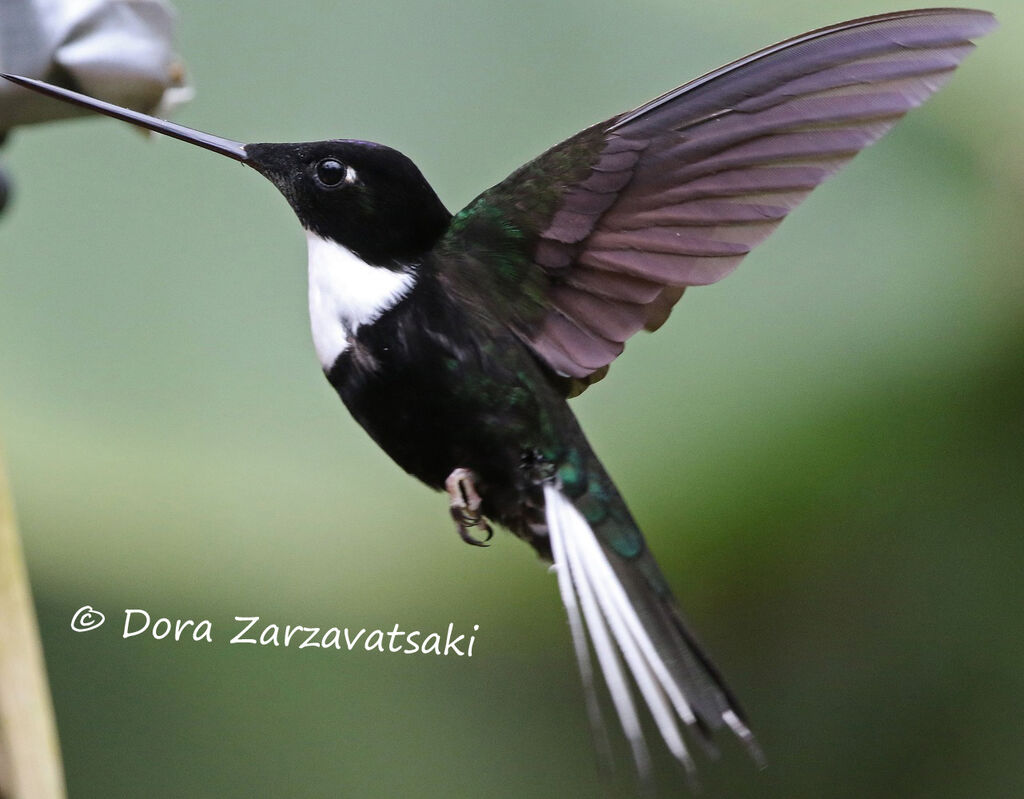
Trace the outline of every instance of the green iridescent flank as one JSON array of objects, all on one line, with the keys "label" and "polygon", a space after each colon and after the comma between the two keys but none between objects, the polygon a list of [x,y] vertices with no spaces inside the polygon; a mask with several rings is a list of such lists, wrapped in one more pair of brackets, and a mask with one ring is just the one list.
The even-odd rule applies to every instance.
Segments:
[{"label": "green iridescent flank", "polygon": [[604,521],[608,514],[608,509],[607,504],[602,498],[590,493],[588,493],[576,500],[576,504],[577,508],[591,526],[595,526]]},{"label": "green iridescent flank", "polygon": [[489,196],[489,192],[485,192],[454,216],[449,225],[449,234],[462,234],[470,224],[477,224],[485,221],[500,227],[505,235],[516,240],[523,237],[522,231],[513,225],[510,218],[502,207]]},{"label": "green iridescent flank", "polygon": [[586,491],[583,496],[575,500],[577,507],[598,535],[620,556],[627,559],[633,559],[642,555],[645,550],[643,539],[620,495],[603,470],[592,472],[587,481]]},{"label": "green iridescent flank", "polygon": [[644,547],[642,538],[638,532],[634,527],[623,530],[612,538],[610,542],[615,551],[624,558],[631,559],[638,557],[643,551]]},{"label": "green iridescent flank", "polygon": [[564,455],[556,473],[563,490],[598,536],[618,554],[625,559],[638,558],[644,551],[643,539],[621,497],[599,464],[587,463],[587,451],[572,447]]},{"label": "green iridescent flank", "polygon": [[567,453],[566,458],[557,471],[557,475],[562,485],[563,490],[568,497],[574,498],[583,493],[586,487],[586,477],[580,452],[576,449],[572,449]]}]

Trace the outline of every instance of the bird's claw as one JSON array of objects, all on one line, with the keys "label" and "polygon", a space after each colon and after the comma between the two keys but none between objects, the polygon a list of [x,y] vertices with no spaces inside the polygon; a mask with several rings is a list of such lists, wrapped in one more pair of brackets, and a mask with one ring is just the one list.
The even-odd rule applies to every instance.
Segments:
[{"label": "bird's claw", "polygon": [[[463,468],[457,468],[447,478],[445,486],[450,498],[450,511],[460,538],[467,543],[476,546],[487,546],[493,535],[493,529],[487,518],[479,512],[482,501],[475,488],[473,471]],[[482,539],[475,537],[469,529],[480,527],[486,533]]]}]

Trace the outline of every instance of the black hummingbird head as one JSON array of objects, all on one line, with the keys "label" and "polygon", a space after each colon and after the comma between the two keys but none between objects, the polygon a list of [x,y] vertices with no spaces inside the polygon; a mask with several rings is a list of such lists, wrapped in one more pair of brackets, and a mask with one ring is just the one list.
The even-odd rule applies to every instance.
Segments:
[{"label": "black hummingbird head", "polygon": [[225,155],[255,169],[278,188],[294,210],[304,228],[318,236],[339,243],[372,265],[397,266],[427,252],[446,230],[451,216],[413,161],[398,151],[376,143],[354,140],[335,140],[301,143],[264,143],[244,144],[182,126],[33,79],[0,73],[4,78],[44,94]]},{"label": "black hummingbird head", "polygon": [[451,217],[432,188],[412,161],[397,150],[376,143],[353,140],[329,140],[304,143],[256,143],[243,146],[246,156],[243,161],[271,181],[286,198],[306,230],[343,245],[369,264],[388,265],[415,257],[429,250],[446,229]]}]

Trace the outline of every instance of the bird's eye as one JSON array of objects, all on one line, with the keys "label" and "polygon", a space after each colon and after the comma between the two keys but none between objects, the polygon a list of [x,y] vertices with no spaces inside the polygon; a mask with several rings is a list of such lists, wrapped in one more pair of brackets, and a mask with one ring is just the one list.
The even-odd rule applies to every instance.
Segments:
[{"label": "bird's eye", "polygon": [[337,186],[345,181],[347,172],[347,167],[335,158],[325,158],[316,164],[315,169],[315,175],[318,182],[325,187],[331,188]]}]

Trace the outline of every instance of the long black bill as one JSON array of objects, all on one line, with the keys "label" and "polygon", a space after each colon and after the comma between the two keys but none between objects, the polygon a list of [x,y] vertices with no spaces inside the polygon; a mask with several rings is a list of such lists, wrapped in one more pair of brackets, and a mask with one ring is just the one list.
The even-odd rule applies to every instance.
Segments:
[{"label": "long black bill", "polygon": [[24,87],[59,100],[71,103],[124,121],[204,148],[242,162],[250,160],[243,143],[212,135],[93,98],[88,96],[34,79],[10,74],[0,73],[1,77]]}]

